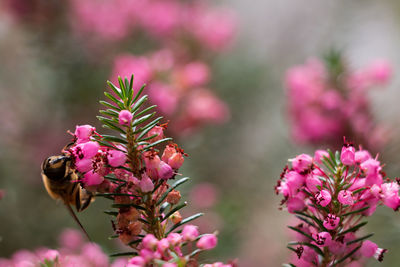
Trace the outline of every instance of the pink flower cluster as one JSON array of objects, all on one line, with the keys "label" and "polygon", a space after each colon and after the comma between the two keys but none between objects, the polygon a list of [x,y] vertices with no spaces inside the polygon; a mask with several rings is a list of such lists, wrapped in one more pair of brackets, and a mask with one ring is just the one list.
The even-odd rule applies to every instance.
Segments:
[{"label": "pink flower cluster", "polygon": [[126,263],[125,259],[115,261],[114,263],[110,264],[108,257],[96,243],[85,243],[80,232],[76,230],[67,229],[60,235],[60,248],[57,250],[41,247],[34,251],[24,250],[19,250],[12,255],[10,259],[0,258],[0,267],[29,267],[42,266],[46,261],[57,263],[53,266],[74,267],[78,266],[85,267],[90,267],[94,266],[103,267],[123,267]]},{"label": "pink flower cluster", "polygon": [[223,123],[229,119],[229,110],[225,103],[216,96],[207,86],[211,78],[211,71],[206,63],[198,60],[191,61],[183,60],[178,60],[171,50],[164,49],[153,53],[147,56],[136,56],[128,54],[124,54],[115,58],[112,74],[111,81],[116,82],[119,75],[123,77],[135,73],[134,88],[139,88],[145,83],[147,84],[150,101],[154,104],[156,104],[159,111],[167,116],[174,119],[170,126],[173,131],[181,134],[190,132],[203,125],[209,123]]},{"label": "pink flower cluster", "polygon": [[[95,140],[103,138],[95,131],[95,128],[89,125],[80,125],[76,127],[74,135],[75,143],[65,151],[72,157],[74,166],[78,172],[82,174],[82,181],[85,186],[99,186],[99,188],[113,186],[109,182],[104,180],[104,176],[113,173],[119,179],[124,180],[128,180],[138,187],[134,189],[142,192],[148,192],[154,190],[154,182],[160,179],[167,180],[174,177],[176,171],[180,168],[184,161],[184,157],[185,153],[175,144],[167,145],[161,157],[161,159],[156,151],[148,151],[143,154],[143,160],[146,166],[146,170],[139,179],[129,172],[123,169],[129,167],[127,160],[127,153],[126,148],[121,145],[116,145],[114,149],[109,146],[102,146]],[[132,114],[126,110],[122,110],[119,114],[119,123],[125,126],[129,126],[132,119]],[[164,138],[162,126],[155,126],[147,135],[150,137],[154,136],[151,141],[156,141]]]},{"label": "pink flower cluster", "polygon": [[362,70],[352,71],[345,69],[339,74],[332,74],[319,59],[310,59],[305,64],[293,67],[286,72],[285,85],[287,89],[287,96],[289,116],[291,124],[291,133],[294,140],[300,143],[327,144],[336,146],[341,142],[340,138],[345,136],[364,144],[369,148],[376,149],[386,142],[388,132],[381,127],[377,127],[373,122],[373,117],[370,110],[371,105],[366,93],[371,88],[386,85],[392,76],[392,69],[388,62],[381,60],[374,62]]},{"label": "pink flower cluster", "polygon": [[[130,259],[127,266],[130,267],[141,267],[152,266],[156,263],[162,263],[162,266],[175,267],[180,266],[183,264],[188,264],[189,259],[181,253],[185,249],[183,246],[196,241],[196,246],[198,250],[190,253],[197,253],[203,250],[209,250],[214,248],[217,244],[217,237],[213,234],[207,234],[200,236],[196,226],[192,225],[186,225],[183,229],[181,233],[171,233],[165,238],[158,240],[154,235],[150,234],[147,235],[143,238],[139,255]],[[215,264],[207,264],[204,266],[232,267],[232,264],[213,263]],[[191,245],[188,247],[191,249]]]},{"label": "pink flower cluster", "polygon": [[140,1],[120,0],[112,1],[90,0],[84,1],[74,0],[70,0],[71,13],[71,22],[75,31],[86,37],[89,34],[107,40],[120,40],[127,37],[131,34],[138,32],[142,32],[151,37],[164,42],[176,42],[180,40],[190,43],[194,42],[208,49],[215,50],[221,50],[230,44],[235,32],[236,26],[236,18],[232,11],[224,8],[213,8],[207,5],[204,1],[200,4],[199,3],[175,0],[144,0]]},{"label": "pink flower cluster", "polygon": [[296,232],[296,242],[290,244],[298,247],[292,249],[297,255],[294,264],[298,266],[309,266],[313,264],[317,266],[329,266],[322,263],[348,264],[361,261],[367,258],[374,257],[381,261],[386,250],[378,248],[376,244],[366,239],[373,235],[360,236],[358,230],[367,223],[361,222],[362,218],[372,215],[375,211],[378,205],[385,205],[397,211],[400,205],[399,190],[399,183],[385,178],[381,163],[377,159],[372,157],[368,151],[361,149],[357,150],[350,144],[346,143],[342,148],[341,152],[332,153],[324,150],[316,150],[314,157],[303,153],[291,160],[291,168],[285,167],[276,187],[276,193],[284,196],[282,203],[290,213],[294,213],[299,220],[298,225],[288,227]]}]

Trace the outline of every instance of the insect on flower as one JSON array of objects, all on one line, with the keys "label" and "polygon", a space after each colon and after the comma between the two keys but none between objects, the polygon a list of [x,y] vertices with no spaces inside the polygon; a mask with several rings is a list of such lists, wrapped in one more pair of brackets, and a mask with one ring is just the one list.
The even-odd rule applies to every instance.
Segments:
[{"label": "insect on flower", "polygon": [[90,240],[89,236],[72,209],[71,205],[75,206],[76,210],[79,212],[87,208],[93,199],[93,197],[91,193],[83,188],[81,186],[78,182],[78,177],[74,170],[71,168],[72,158],[66,154],[47,157],[42,164],[42,173],[41,173],[44,185],[49,195],[54,199],[63,201],[66,207],[74,219],[88,238]]}]

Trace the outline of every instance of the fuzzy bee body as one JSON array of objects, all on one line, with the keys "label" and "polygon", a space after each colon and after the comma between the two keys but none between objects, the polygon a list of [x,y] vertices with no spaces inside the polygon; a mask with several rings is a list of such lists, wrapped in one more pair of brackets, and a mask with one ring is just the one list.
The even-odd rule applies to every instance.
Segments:
[{"label": "fuzzy bee body", "polygon": [[71,205],[76,207],[76,210],[79,212],[87,208],[93,199],[92,194],[83,188],[81,186],[78,181],[78,177],[74,170],[71,167],[71,158],[65,155],[58,156],[51,156],[44,160],[42,167],[42,179],[47,192],[54,199],[63,201],[69,211],[74,219],[79,225],[85,234],[88,236],[86,232],[73,211]]}]

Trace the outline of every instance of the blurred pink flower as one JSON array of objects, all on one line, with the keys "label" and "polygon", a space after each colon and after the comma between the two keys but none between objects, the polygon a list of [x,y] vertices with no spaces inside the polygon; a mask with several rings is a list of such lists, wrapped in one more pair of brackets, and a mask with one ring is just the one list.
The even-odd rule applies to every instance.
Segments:
[{"label": "blurred pink flower", "polygon": [[111,77],[111,81],[118,86],[118,75],[123,79],[126,77],[130,78],[133,73],[134,75],[134,89],[136,90],[142,87],[143,84],[147,83],[151,80],[153,73],[149,60],[143,56],[136,56],[128,54],[123,54],[118,56],[114,59],[113,68]]},{"label": "blurred pink flower", "polygon": [[210,208],[214,206],[217,203],[218,199],[218,191],[214,184],[208,183],[201,183],[194,186],[191,191],[189,197],[191,199],[191,203],[195,206],[201,208]]},{"label": "blurred pink flower", "polygon": [[59,238],[59,243],[61,247],[71,250],[79,250],[83,244],[83,240],[81,232],[77,230],[73,229],[67,228],[61,234]]}]

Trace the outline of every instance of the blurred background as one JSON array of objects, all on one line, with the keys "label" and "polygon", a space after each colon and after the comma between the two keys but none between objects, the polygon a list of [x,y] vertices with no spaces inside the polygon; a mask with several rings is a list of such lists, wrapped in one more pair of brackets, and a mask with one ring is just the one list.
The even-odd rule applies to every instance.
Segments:
[{"label": "blurred background", "polygon": [[[53,201],[45,192],[40,175],[40,165],[47,156],[57,154],[72,139],[67,130],[74,131],[77,124],[91,124],[101,131],[101,127],[95,117],[100,107],[98,100],[103,99],[107,79],[115,80],[116,75],[129,75],[133,71],[139,84],[146,82],[153,103],[158,104],[161,112],[170,123],[169,132],[189,155],[180,173],[192,177],[192,182],[181,191],[191,204],[186,214],[203,211],[207,214],[197,222],[204,231],[220,230],[219,244],[216,250],[208,254],[210,261],[239,258],[239,266],[278,266],[290,259],[286,244],[291,238],[285,226],[291,220],[286,212],[278,210],[280,199],[274,192],[273,187],[288,159],[304,152],[312,154],[317,144],[297,144],[291,139],[284,82],[286,71],[294,65],[303,64],[309,57],[321,57],[332,48],[341,50],[351,68],[358,69],[378,58],[386,58],[392,63],[393,77],[388,85],[369,92],[374,118],[391,129],[391,138],[377,151],[389,177],[400,176],[399,86],[400,56],[398,49],[400,41],[400,3],[395,0],[371,1],[265,0],[195,1],[118,0],[112,1],[1,0],[0,5],[0,186],[4,193],[0,203],[0,257],[9,257],[20,248],[33,249],[40,246],[57,247],[57,237],[65,227],[77,227],[64,208]],[[395,266],[400,260],[400,215],[382,206],[372,218],[367,230],[376,234],[371,240],[390,250],[381,266]],[[112,234],[110,218],[101,211],[107,208],[107,201],[99,199],[79,217],[94,241],[100,244],[107,253],[121,250],[121,245],[106,238]],[[377,262],[370,260],[368,266],[378,266]]]}]

